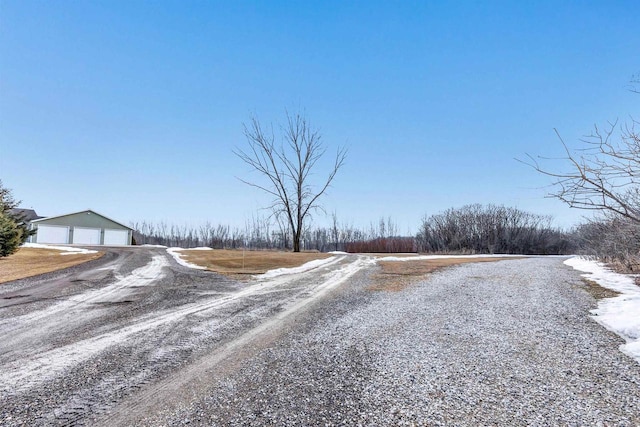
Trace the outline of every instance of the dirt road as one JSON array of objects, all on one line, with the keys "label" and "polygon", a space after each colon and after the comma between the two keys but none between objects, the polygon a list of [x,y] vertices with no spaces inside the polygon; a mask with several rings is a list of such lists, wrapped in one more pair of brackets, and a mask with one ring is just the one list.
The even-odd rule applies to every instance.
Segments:
[{"label": "dirt road", "polygon": [[398,292],[374,292],[369,285],[376,264],[368,256],[338,255],[312,270],[240,283],[215,274],[181,267],[161,248],[110,249],[104,258],[65,271],[0,286],[0,425],[373,425],[450,424],[469,425],[505,423],[513,425],[586,424],[637,425],[640,421],[640,366],[617,350],[620,340],[587,317],[594,304],[577,274],[556,258],[535,258],[485,264],[470,264],[435,273],[425,281]]}]

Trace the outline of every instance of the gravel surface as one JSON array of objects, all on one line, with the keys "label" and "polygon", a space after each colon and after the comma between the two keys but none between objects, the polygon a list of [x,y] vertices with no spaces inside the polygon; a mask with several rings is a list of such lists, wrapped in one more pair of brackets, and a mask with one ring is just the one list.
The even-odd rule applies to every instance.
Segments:
[{"label": "gravel surface", "polygon": [[[244,337],[260,332],[266,333],[263,325],[279,324],[278,315],[303,306],[366,264],[356,257],[338,256],[330,263],[309,272],[247,284],[234,281],[213,273],[189,269],[179,265],[163,249],[131,248],[127,249],[106,249],[110,252],[98,262],[49,275],[19,281],[0,287],[0,419],[0,425],[94,425],[94,418],[113,413],[113,407],[132,397],[135,402],[142,391],[169,376],[171,389],[177,387],[172,375],[177,373],[178,378],[195,379],[184,374],[194,363]],[[138,410],[122,414],[133,419]]]},{"label": "gravel surface", "polygon": [[640,365],[617,350],[622,341],[587,317],[594,303],[574,271],[562,265],[562,258],[536,258],[487,264],[470,264],[435,273],[427,280],[400,293],[366,292],[367,273],[360,274],[331,299],[315,307],[285,337],[246,361],[233,374],[210,377],[211,386],[194,401],[147,419],[139,425],[574,425],[634,426],[640,424]]},{"label": "gravel surface", "polygon": [[459,266],[432,274],[429,278],[398,293],[367,290],[376,267],[366,257],[340,256],[331,264],[312,271],[245,285],[216,275],[179,266],[161,248],[111,252],[103,261],[44,278],[21,281],[0,289],[0,340],[0,425],[544,425],[640,425],[640,365],[617,350],[622,340],[590,319],[588,311],[596,305],[576,271],[564,266],[561,258],[535,258]]}]

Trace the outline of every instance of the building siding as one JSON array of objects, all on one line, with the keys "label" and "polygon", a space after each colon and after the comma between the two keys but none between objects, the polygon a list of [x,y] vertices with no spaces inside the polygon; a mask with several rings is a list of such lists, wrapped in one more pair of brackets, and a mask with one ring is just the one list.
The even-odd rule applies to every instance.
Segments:
[{"label": "building siding", "polygon": [[[75,227],[100,229],[100,245],[104,244],[104,237],[105,229],[127,231],[127,244],[130,245],[132,238],[132,232],[131,228],[122,225],[101,215],[89,210],[55,217],[40,219],[32,222],[31,226],[37,229],[38,226],[43,225],[69,226],[69,242],[73,242],[74,231]],[[37,242],[37,234],[30,239]]]},{"label": "building siding", "polygon": [[129,230],[129,228],[121,225],[100,215],[90,211],[83,212],[56,217],[42,219],[37,221],[36,224],[51,225],[59,225],[77,227],[109,229],[125,230]]}]

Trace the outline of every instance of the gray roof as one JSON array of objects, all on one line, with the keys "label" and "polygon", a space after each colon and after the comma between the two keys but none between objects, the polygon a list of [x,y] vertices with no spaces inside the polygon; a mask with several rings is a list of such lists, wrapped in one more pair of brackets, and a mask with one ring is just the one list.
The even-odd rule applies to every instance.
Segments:
[{"label": "gray roof", "polygon": [[39,222],[45,220],[58,218],[87,212],[90,212],[94,214],[102,217],[110,221],[130,230],[133,230],[133,228],[112,219],[93,210],[89,209],[86,210],[59,215],[48,217],[39,217],[39,218],[32,221],[33,222]]},{"label": "gray roof", "polygon": [[21,221],[30,222],[34,220],[44,218],[38,215],[33,209],[20,208],[15,208],[9,210],[10,215],[16,218]]}]

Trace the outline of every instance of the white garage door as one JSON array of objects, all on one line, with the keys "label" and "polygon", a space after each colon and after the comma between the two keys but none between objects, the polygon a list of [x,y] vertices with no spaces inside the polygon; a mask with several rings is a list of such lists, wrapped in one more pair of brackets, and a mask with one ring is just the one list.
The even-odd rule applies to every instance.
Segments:
[{"label": "white garage door", "polygon": [[100,245],[100,238],[101,230],[99,229],[90,228],[74,227],[73,234],[73,243],[75,244]]},{"label": "white garage door", "polygon": [[124,230],[115,230],[105,229],[104,238],[104,245],[118,246],[123,245],[128,245],[128,231]]},{"label": "white garage door", "polygon": [[39,225],[37,231],[36,239],[38,243],[43,243],[64,244],[68,243],[69,228],[65,226],[61,226]]}]

